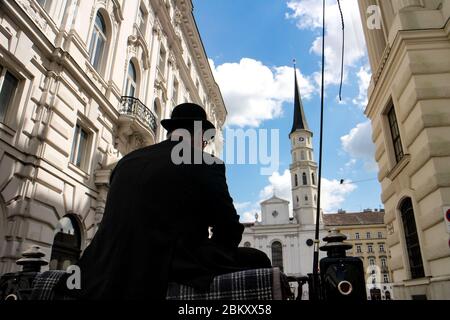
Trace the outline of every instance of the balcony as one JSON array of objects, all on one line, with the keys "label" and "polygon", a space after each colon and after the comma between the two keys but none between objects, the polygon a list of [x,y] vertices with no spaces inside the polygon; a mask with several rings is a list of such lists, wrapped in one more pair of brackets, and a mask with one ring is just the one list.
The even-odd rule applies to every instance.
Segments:
[{"label": "balcony", "polygon": [[156,117],[151,110],[144,105],[139,99],[132,97],[126,96],[122,96],[121,101],[121,106],[118,112],[122,115],[133,118],[139,121],[150,130],[151,130],[153,134],[156,133],[157,125]]},{"label": "balcony", "polygon": [[155,140],[157,128],[157,119],[153,112],[137,98],[128,96],[122,96],[119,108],[119,138],[126,144],[130,143],[129,139],[132,135],[135,138],[133,143],[132,149],[155,143]]}]

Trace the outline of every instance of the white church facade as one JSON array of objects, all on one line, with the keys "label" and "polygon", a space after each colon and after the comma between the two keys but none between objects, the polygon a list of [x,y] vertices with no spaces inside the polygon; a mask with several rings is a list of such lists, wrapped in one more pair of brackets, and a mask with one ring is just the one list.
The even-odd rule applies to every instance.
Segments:
[{"label": "white church facade", "polygon": [[[317,204],[317,194],[318,190],[317,183],[317,164],[314,160],[312,142],[313,134],[308,127],[295,75],[295,93],[293,126],[289,136],[291,143],[291,150],[292,162],[290,166],[292,198],[292,215],[289,206],[289,201],[279,198],[274,194],[271,198],[261,202],[261,220],[256,219],[256,223],[247,224],[241,242],[241,246],[251,247],[261,250],[266,253],[271,260],[273,265],[281,268],[286,275],[293,276],[305,276],[313,271],[313,258]],[[321,217],[319,223],[319,239],[324,238],[325,232]],[[305,286],[302,295],[303,300],[308,297],[308,292]],[[321,252],[320,257],[325,256]]]}]

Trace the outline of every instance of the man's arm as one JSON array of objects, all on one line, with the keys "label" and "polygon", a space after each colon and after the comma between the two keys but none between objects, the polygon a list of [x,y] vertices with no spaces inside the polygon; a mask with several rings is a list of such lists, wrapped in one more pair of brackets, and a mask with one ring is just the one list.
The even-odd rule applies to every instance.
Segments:
[{"label": "man's arm", "polygon": [[213,165],[207,165],[207,170],[203,171],[206,175],[207,173],[205,189],[206,202],[208,203],[207,210],[210,211],[207,216],[210,218],[213,235],[211,239],[216,242],[226,247],[236,248],[239,244],[242,238],[244,227],[239,221],[239,216],[234,208],[233,201],[229,193],[225,173],[225,164],[215,164]]}]

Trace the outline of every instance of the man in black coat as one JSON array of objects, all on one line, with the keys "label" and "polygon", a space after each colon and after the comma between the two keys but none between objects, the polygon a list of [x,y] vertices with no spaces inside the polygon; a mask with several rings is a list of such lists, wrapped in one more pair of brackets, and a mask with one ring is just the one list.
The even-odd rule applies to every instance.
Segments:
[{"label": "man in black coat", "polygon": [[[239,219],[228,191],[225,175],[225,166],[220,160],[202,151],[205,144],[206,131],[213,135],[215,128],[207,119],[205,111],[198,105],[186,103],[174,108],[171,118],[161,121],[161,125],[167,129],[169,140],[131,152],[120,160],[113,171],[103,219],[95,236],[78,263],[81,273],[81,290],[77,290],[75,296],[82,299],[165,299],[168,282],[176,282],[207,290],[214,276],[246,269],[271,267],[270,261],[263,252],[250,248],[238,248],[244,228]],[[181,129],[187,129],[183,132],[194,133],[194,122],[201,123],[200,144],[193,138],[189,139],[176,133]],[[191,161],[179,164],[180,156],[187,156]],[[202,158],[200,162],[194,162],[194,154],[198,155]],[[212,227],[212,237],[209,238],[208,227]]]}]

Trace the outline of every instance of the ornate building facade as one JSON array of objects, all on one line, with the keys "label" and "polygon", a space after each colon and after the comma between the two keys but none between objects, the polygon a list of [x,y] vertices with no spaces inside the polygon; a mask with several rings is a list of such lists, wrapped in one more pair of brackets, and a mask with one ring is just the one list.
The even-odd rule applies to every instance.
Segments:
[{"label": "ornate building facade", "polygon": [[215,142],[208,147],[211,153],[219,154],[222,148],[222,128],[227,112],[219,89],[213,77],[192,12],[193,8],[190,0],[13,0],[0,2],[0,274],[16,270],[15,262],[24,250],[33,244],[41,245],[52,268],[65,268],[75,260],[93,237],[103,214],[110,173],[117,162],[122,156],[142,146],[153,144],[165,139],[165,133],[158,123],[161,119],[169,117],[174,106],[183,102],[194,102],[204,106],[208,116],[218,129]]},{"label": "ornate building facade", "polygon": [[387,226],[387,245],[392,257],[389,263],[393,276],[394,294],[397,299],[450,299],[450,262],[449,233],[445,218],[445,209],[450,206],[450,25],[450,0],[400,0],[396,1],[362,0],[359,3],[372,73],[365,113],[371,121],[373,132],[372,138],[376,147],[375,156],[379,169],[378,179],[382,187],[381,198],[386,211],[384,219]]},{"label": "ornate building facade", "polygon": [[[291,143],[292,164],[290,164],[293,211],[290,215],[289,201],[279,198],[274,194],[271,198],[261,202],[261,221],[246,225],[241,243],[245,247],[253,247],[266,253],[271,260],[273,265],[278,267],[288,275],[299,276],[305,276],[313,271],[313,242],[315,235],[315,228],[317,201],[317,165],[313,157],[312,139],[313,134],[309,129],[297,83],[297,79],[295,74],[295,93],[293,126],[289,136]],[[321,219],[320,224],[320,240],[326,235]],[[309,294],[306,285],[302,293],[302,299],[308,299]],[[326,256],[321,251],[320,257]]]}]

